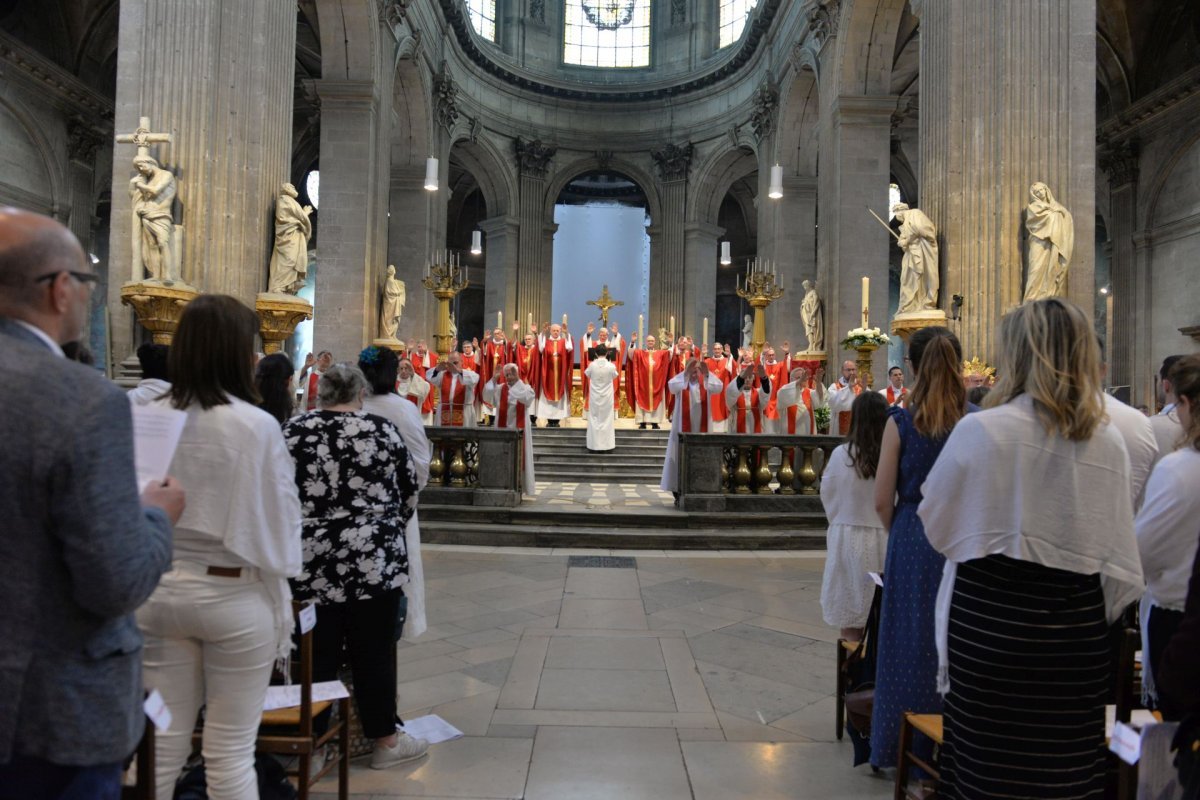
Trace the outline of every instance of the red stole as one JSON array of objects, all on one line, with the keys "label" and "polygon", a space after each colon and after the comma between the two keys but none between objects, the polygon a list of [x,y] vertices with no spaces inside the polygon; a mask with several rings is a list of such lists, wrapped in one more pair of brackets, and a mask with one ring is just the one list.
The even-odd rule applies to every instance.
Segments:
[{"label": "red stole", "polygon": [[713,395],[711,402],[712,421],[719,422],[728,418],[729,412],[724,390],[730,382],[730,376],[726,367],[728,362],[724,359],[710,358],[704,359],[711,373],[717,377],[722,383],[722,392]]},{"label": "red stole", "polygon": [[[682,407],[682,432],[692,432],[691,421],[691,414],[690,385],[686,385],[680,396],[680,403]],[[708,393],[704,382],[702,379],[699,385],[701,413],[700,428],[700,433],[708,433],[709,410]]]},{"label": "red stole", "polygon": [[[848,433],[852,416],[852,411],[846,410],[838,412],[838,429],[839,435],[844,436]],[[860,395],[862,391],[862,386],[855,385],[853,388],[853,393],[856,397]]]},{"label": "red stole", "polygon": [[444,426],[456,426],[460,427],[464,425],[465,386],[459,379],[452,398],[451,395],[451,387],[456,377],[453,373],[447,371],[442,374],[440,393],[440,402],[441,406],[440,419],[440,424]]},{"label": "red stole", "polygon": [[777,398],[778,392],[787,382],[789,369],[787,361],[777,361],[773,364],[762,364],[770,382],[771,387],[770,398],[765,412],[768,419],[778,419]]},{"label": "red stole", "polygon": [[[504,429],[508,427],[509,391],[509,384],[506,382],[502,384],[497,411],[498,417],[498,427]],[[519,430],[524,430],[527,417],[525,403],[517,402],[516,407],[517,418],[515,427]]]},{"label": "red stole", "polygon": [[305,398],[305,410],[310,411],[315,409],[317,405],[319,375],[315,370],[310,371]]},{"label": "red stole", "polygon": [[[428,351],[423,355],[415,354],[412,360],[415,374],[424,379],[429,367],[427,362],[429,355]],[[431,414],[435,407],[435,394],[431,388],[424,401],[420,406],[420,410],[422,414]]]},{"label": "red stole", "polygon": [[499,374],[501,365],[508,363],[507,343],[495,343],[492,339],[488,339],[483,346],[480,380],[477,386],[477,396],[482,397],[482,387],[495,376]]},{"label": "red stole", "polygon": [[569,360],[565,337],[557,340],[546,339],[541,356],[541,393],[549,402],[556,403],[564,397],[573,369],[573,363]]},{"label": "red stole", "polygon": [[[753,414],[754,422],[754,434],[762,434],[762,415],[760,406],[759,387],[756,379],[750,390],[752,397],[750,410]],[[747,411],[744,391],[740,391],[738,395],[736,433],[746,433]]]},{"label": "red stole", "polygon": [[650,351],[643,349],[635,349],[631,354],[629,365],[630,372],[627,376],[626,387],[631,406],[650,412],[655,411],[661,404],[667,379],[667,365],[665,357],[669,351],[661,350]]},{"label": "red stole", "polygon": [[[889,383],[886,390],[886,398],[889,405],[894,405],[896,401],[895,391],[893,386]],[[907,394],[907,388],[902,388],[899,396],[903,399]]]}]

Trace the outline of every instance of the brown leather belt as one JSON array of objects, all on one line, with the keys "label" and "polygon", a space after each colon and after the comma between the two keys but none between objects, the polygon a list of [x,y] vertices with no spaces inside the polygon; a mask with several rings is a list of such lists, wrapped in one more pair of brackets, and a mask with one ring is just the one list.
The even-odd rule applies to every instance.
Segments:
[{"label": "brown leather belt", "polygon": [[242,573],[242,568],[233,568],[214,566],[208,566],[206,571],[208,576],[213,576],[231,578],[239,578]]}]

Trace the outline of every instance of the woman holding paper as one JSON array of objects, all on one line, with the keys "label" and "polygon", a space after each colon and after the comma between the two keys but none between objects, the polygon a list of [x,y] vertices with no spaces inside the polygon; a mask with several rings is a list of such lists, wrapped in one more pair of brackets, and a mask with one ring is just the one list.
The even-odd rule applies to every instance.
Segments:
[{"label": "woman holding paper", "polygon": [[[378,770],[419,758],[426,753],[429,744],[397,729],[395,640],[403,586],[410,576],[405,531],[417,505],[418,478],[402,432],[387,418],[363,411],[363,400],[371,388],[361,368],[350,364],[336,364],[324,373],[318,384],[318,409],[293,419],[284,426],[284,436],[296,462],[295,478],[303,509],[303,569],[291,584],[298,600],[317,604],[318,623],[314,633],[314,680],[335,680],[345,648],[349,656],[356,701],[364,734],[376,742],[369,766]],[[381,389],[395,384],[395,356],[389,351],[369,347],[359,360],[372,372],[387,353],[392,365]]]},{"label": "woman holding paper", "polygon": [[288,579],[300,571],[300,507],[292,462],[276,419],[254,405],[260,400],[253,379],[258,320],[254,312],[230,296],[200,295],[184,309],[168,358],[172,384],[169,394],[151,406],[176,408],[187,416],[169,472],[188,486],[188,505],[174,530],[173,566],[136,617],[146,641],[143,656],[145,685],[159,690],[172,716],[169,729],[157,735],[156,781],[158,797],[169,797],[190,750],[198,709],[207,707],[202,743],[209,797],[222,800],[255,796],[254,745],[273,662],[290,654],[293,617]]}]

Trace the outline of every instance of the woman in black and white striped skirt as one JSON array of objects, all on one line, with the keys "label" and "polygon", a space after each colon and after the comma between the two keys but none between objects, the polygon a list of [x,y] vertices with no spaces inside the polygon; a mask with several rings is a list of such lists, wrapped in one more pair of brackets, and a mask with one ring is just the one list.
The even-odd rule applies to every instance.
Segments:
[{"label": "woman in black and white striped skirt", "polygon": [[939,688],[945,695],[942,796],[952,798],[1034,797],[1041,798],[1101,798],[1105,779],[1104,702],[1112,685],[1107,629],[1125,607],[1137,598],[1142,586],[1141,566],[1133,530],[1129,461],[1119,434],[1107,424],[1099,382],[1098,347],[1083,311],[1063,299],[1053,298],[1025,304],[1007,315],[1001,325],[999,381],[987,399],[988,410],[964,418],[955,429],[923,487],[924,500],[919,509],[930,544],[947,558],[938,601]]}]

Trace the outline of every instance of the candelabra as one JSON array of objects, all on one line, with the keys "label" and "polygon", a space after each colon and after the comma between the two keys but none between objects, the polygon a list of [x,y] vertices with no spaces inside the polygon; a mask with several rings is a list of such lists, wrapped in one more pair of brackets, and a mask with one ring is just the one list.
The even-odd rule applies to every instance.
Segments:
[{"label": "candelabra", "polygon": [[434,337],[436,351],[441,355],[448,355],[453,348],[454,337],[450,331],[450,303],[457,294],[469,286],[469,268],[461,265],[459,255],[447,250],[435,255],[433,263],[427,263],[422,281],[422,285],[433,293],[438,302],[437,332]]},{"label": "candelabra", "polygon": [[777,273],[774,265],[754,259],[750,264],[750,269],[746,277],[736,289],[737,295],[746,300],[754,310],[752,343],[755,359],[759,358],[766,340],[765,311],[768,306],[783,295],[785,289],[777,283]]}]

